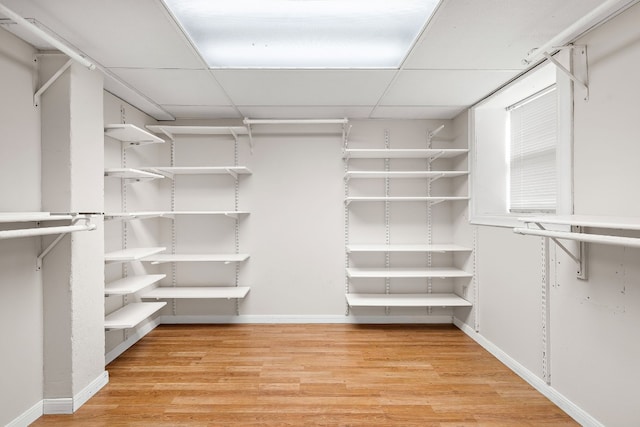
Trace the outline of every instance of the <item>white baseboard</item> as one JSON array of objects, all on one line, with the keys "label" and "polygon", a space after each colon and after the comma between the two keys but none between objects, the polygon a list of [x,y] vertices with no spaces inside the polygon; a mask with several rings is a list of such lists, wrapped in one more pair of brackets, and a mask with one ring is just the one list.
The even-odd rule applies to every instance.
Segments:
[{"label": "white baseboard", "polygon": [[454,321],[451,315],[426,316],[356,316],[334,315],[249,315],[229,316],[207,315],[162,315],[160,324],[306,324],[404,324],[450,324]]},{"label": "white baseboard", "polygon": [[34,405],[18,417],[12,421],[7,424],[6,427],[26,427],[28,426],[42,416],[44,412],[43,407],[43,401],[40,401]]},{"label": "white baseboard", "polygon": [[82,390],[74,396],[73,401],[73,412],[77,411],[81,406],[85,404],[88,400],[100,390],[109,382],[109,375],[107,371],[105,371],[101,374]]},{"label": "white baseboard", "polygon": [[45,399],[42,401],[43,409],[43,414],[72,414],[76,411],[103,387],[108,383],[109,379],[108,372],[104,371],[95,379],[72,398],[61,398]]},{"label": "white baseboard", "polygon": [[161,316],[158,317],[150,321],[141,327],[132,331],[127,340],[121,343],[105,355],[105,365],[109,364],[152,330],[156,328],[161,322]]},{"label": "white baseboard", "polygon": [[552,387],[503,351],[493,343],[489,341],[471,327],[458,319],[454,318],[453,323],[467,335],[479,344],[538,391],[567,413],[576,421],[585,427],[604,427],[604,425]]}]

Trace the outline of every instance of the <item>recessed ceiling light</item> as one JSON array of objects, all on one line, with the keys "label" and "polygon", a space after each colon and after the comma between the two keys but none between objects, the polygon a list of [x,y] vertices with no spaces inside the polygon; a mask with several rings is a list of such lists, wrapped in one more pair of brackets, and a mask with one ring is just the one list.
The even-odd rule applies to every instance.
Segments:
[{"label": "recessed ceiling light", "polygon": [[167,6],[211,68],[395,68],[399,66],[437,6],[440,0],[192,0],[164,0]]}]

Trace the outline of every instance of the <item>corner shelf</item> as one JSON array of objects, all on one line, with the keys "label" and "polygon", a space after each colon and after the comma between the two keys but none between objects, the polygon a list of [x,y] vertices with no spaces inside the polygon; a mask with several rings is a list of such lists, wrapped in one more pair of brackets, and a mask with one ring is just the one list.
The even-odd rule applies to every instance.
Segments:
[{"label": "corner shelf", "polygon": [[126,277],[109,283],[105,285],[105,295],[126,295],[135,293],[165,278],[167,274],[153,274],[149,275],[139,275]]},{"label": "corner shelf", "polygon": [[247,295],[250,289],[249,287],[222,286],[220,287],[157,287],[144,293],[140,298],[147,299],[230,299],[234,298],[241,299]]},{"label": "corner shelf", "polygon": [[152,247],[148,248],[134,248],[126,249],[110,252],[105,255],[105,262],[108,263],[125,262],[138,261],[142,260],[147,257],[157,254],[166,250],[166,247]]},{"label": "corner shelf", "polygon": [[348,278],[468,278],[473,275],[461,269],[454,268],[432,267],[430,268],[347,268],[346,273]]},{"label": "corner shelf", "polygon": [[165,306],[167,302],[143,302],[139,303],[130,303],[108,315],[105,318],[104,326],[106,330],[125,329],[133,328],[141,322],[154,314]]},{"label": "corner shelf", "polygon": [[471,248],[453,244],[394,244],[390,245],[382,244],[363,244],[359,245],[347,245],[346,248],[347,253],[366,252],[409,252],[432,253],[463,252],[472,252]]},{"label": "corner shelf", "polygon": [[153,255],[145,257],[142,261],[149,262],[153,264],[158,264],[174,262],[221,262],[226,264],[245,261],[249,258],[249,254],[160,254],[158,255]]},{"label": "corner shelf", "polygon": [[164,143],[164,140],[143,129],[131,124],[108,124],[110,125],[105,125],[104,130],[105,135],[122,142],[128,143],[130,145],[144,145],[149,144]]},{"label": "corner shelf", "polygon": [[344,159],[360,158],[361,159],[409,159],[413,158],[426,159],[451,158],[463,155],[468,153],[469,149],[346,149],[344,152]]},{"label": "corner shelf", "polygon": [[345,296],[350,307],[472,307],[471,303],[453,293],[447,294],[440,294],[436,293],[430,294],[368,294],[350,293]]}]

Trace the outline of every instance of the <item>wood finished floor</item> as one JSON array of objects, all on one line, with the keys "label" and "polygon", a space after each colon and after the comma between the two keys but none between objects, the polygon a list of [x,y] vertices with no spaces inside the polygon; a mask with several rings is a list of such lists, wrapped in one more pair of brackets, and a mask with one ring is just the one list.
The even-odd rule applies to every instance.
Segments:
[{"label": "wood finished floor", "polygon": [[160,326],[108,366],[111,381],[73,415],[47,415],[34,422],[34,426],[317,426],[419,426],[423,427],[486,426],[574,426],[578,424],[455,327],[448,325],[216,325]]}]

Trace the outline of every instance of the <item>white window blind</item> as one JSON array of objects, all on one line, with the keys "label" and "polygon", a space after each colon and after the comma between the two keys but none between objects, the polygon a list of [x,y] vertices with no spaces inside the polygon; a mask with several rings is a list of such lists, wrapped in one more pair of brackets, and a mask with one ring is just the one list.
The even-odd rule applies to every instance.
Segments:
[{"label": "white window blind", "polygon": [[556,206],[556,156],[557,134],[557,99],[555,85],[509,108],[510,134],[510,190],[509,211],[514,212],[555,212]]}]

